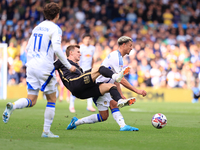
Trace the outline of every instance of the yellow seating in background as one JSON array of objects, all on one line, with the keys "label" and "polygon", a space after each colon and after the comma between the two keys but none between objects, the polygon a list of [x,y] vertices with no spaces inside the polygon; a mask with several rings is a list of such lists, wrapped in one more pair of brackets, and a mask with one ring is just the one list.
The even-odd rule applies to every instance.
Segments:
[{"label": "yellow seating in background", "polygon": [[[143,98],[143,97],[136,94],[124,88],[122,88],[122,90],[124,94],[125,97],[136,97],[137,99],[137,101],[141,101],[166,102],[191,102],[192,98],[192,90],[187,89],[173,88],[175,89],[157,88],[159,89],[151,88],[145,88],[145,89],[147,92],[147,96]],[[26,86],[19,86],[15,85],[17,86],[7,86],[7,99],[18,99],[22,97],[26,97],[27,95],[27,93]],[[38,100],[39,99],[43,99],[43,97],[42,92],[39,92]],[[65,88],[64,93],[64,99],[66,99],[66,92],[67,90]]]}]

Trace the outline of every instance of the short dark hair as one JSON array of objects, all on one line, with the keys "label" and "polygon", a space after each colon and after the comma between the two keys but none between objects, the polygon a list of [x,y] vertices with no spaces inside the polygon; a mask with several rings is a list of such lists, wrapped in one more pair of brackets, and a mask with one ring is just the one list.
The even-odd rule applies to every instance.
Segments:
[{"label": "short dark hair", "polygon": [[66,54],[68,58],[71,50],[72,51],[76,48],[80,48],[80,46],[78,45],[69,45],[66,50]]},{"label": "short dark hair", "polygon": [[52,2],[50,3],[49,3],[44,6],[44,10],[43,11],[44,15],[47,20],[53,20],[55,18],[58,13],[60,13],[60,6],[56,3]]},{"label": "short dark hair", "polygon": [[84,37],[88,37],[92,38],[90,34],[87,33],[83,35],[82,39],[86,38]]},{"label": "short dark hair", "polygon": [[133,41],[130,37],[126,36],[122,36],[117,40],[119,41],[117,41],[119,46],[123,44],[124,43],[128,43],[126,42],[132,41],[133,43]]}]

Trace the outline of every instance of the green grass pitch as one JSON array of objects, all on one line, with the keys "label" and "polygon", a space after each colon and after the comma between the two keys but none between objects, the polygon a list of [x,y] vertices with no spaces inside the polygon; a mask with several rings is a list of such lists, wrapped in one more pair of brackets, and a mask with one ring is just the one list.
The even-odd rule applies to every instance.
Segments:
[{"label": "green grass pitch", "polygon": [[[44,112],[46,104],[46,100],[39,100],[36,105],[32,108],[19,109],[14,111],[8,123],[4,125],[3,121],[0,121],[0,150],[62,150],[66,149],[79,150],[149,150],[193,150],[200,149],[200,103],[193,104],[189,103],[144,102],[138,101],[132,106],[122,108],[121,111],[124,117],[126,124],[139,128],[139,132],[133,132],[129,131],[125,132],[120,132],[119,127],[113,118],[111,112],[107,121],[101,123],[82,125],[77,127],[77,129],[68,131],[66,128],[73,116],[80,118],[90,115],[91,112],[86,111],[86,101],[75,100],[75,105],[76,113],[74,114],[70,113],[68,109],[69,105],[67,102],[57,102],[56,107],[56,111],[53,124],[52,123],[51,131],[55,134],[57,134],[61,137],[57,139],[41,138],[43,128]],[[165,114],[168,120],[166,127],[159,129],[154,128],[151,124],[151,118],[156,113],[161,113]],[[0,100],[0,112],[3,113],[6,103],[10,100]]]}]

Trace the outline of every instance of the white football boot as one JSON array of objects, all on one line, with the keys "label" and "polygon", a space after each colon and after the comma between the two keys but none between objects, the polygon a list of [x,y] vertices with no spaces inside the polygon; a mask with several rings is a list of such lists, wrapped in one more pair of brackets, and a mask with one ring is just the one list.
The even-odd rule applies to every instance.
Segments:
[{"label": "white football boot", "polygon": [[59,136],[58,135],[54,135],[51,131],[48,133],[43,132],[41,136],[41,137],[48,138],[59,138]]},{"label": "white football boot", "polygon": [[121,82],[122,78],[130,72],[130,67],[128,66],[129,67],[125,67],[121,72],[117,74],[113,74],[113,77],[116,82]]},{"label": "white football boot", "polygon": [[6,108],[4,112],[3,111],[3,115],[2,118],[4,123],[7,123],[9,120],[10,116],[12,113],[14,109],[13,108],[13,104],[10,102],[9,101],[6,105]]},{"label": "white football boot", "polygon": [[134,97],[127,99],[120,99],[118,102],[117,106],[120,108],[124,107],[125,106],[129,106],[135,103],[136,102],[136,98]]}]

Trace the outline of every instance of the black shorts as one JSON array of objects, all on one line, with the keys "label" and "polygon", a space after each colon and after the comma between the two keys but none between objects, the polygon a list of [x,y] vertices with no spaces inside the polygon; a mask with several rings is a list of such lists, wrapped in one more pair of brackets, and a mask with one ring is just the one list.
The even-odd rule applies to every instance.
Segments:
[{"label": "black shorts", "polygon": [[102,96],[100,92],[99,87],[100,84],[97,84],[93,82],[91,75],[91,71],[88,71],[86,72],[80,76],[72,79],[70,79],[67,81],[64,80],[63,83],[71,92],[72,94],[78,98],[82,99],[86,99],[92,97]]}]

